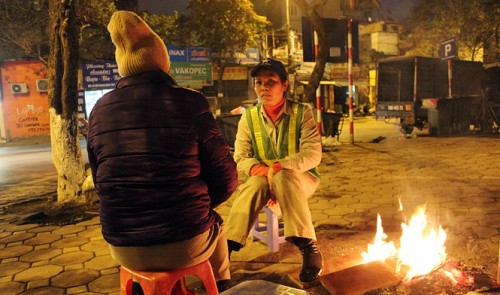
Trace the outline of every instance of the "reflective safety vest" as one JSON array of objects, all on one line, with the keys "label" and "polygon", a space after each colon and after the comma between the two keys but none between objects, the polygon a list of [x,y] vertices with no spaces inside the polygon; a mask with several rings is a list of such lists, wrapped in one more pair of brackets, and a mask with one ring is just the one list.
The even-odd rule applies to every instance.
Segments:
[{"label": "reflective safety vest", "polygon": [[[300,151],[300,131],[304,113],[305,105],[300,103],[292,103],[293,114],[283,116],[278,132],[278,139],[276,147],[273,144],[271,138],[265,127],[265,123],[261,111],[262,103],[245,110],[246,117],[251,136],[254,155],[256,159],[270,167],[277,160],[285,158],[286,156],[294,154]],[[307,171],[319,179],[319,174],[315,167]]]}]

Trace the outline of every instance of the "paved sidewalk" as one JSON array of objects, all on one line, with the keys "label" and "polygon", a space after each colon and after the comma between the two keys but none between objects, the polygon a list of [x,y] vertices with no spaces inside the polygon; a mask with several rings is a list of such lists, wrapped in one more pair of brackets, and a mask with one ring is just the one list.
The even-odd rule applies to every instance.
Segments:
[{"label": "paved sidewalk", "polygon": [[[413,138],[405,138],[394,128],[368,118],[357,120],[355,131],[360,133],[353,145],[349,144],[348,128],[344,127],[339,146],[326,147],[321,167],[322,182],[317,192],[309,202],[325,264],[324,275],[358,262],[361,254],[374,237],[377,212],[381,215],[384,228],[389,237],[395,239],[399,236],[401,222],[406,221],[417,206],[426,204],[428,216],[441,224],[449,236],[446,245],[448,255],[461,260],[467,265],[481,268],[492,277],[496,279],[500,238],[500,136],[431,137],[422,132]],[[119,268],[109,255],[108,249],[101,236],[98,218],[66,226],[17,225],[8,223],[9,217],[0,211],[2,216],[0,224],[0,294],[119,294]],[[270,253],[262,243],[249,241],[248,246],[233,254],[231,267],[234,280],[239,283],[251,280],[265,280],[298,289],[305,289],[310,294],[329,294],[320,286],[304,286],[297,281],[302,259],[298,250],[287,243],[280,245],[280,252]],[[226,217],[232,203],[232,198],[217,210]],[[377,143],[370,142],[379,135],[385,137]],[[403,206],[403,212],[399,211],[399,199]],[[268,294],[285,294],[277,292]]]}]

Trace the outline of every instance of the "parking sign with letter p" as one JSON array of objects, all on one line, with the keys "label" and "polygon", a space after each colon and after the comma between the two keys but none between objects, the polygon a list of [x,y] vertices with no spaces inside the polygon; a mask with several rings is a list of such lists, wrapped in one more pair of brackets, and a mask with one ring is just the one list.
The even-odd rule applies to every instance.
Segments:
[{"label": "parking sign with letter p", "polygon": [[457,50],[456,40],[453,38],[454,39],[447,40],[440,43],[439,52],[439,57],[444,60],[456,58],[458,53]]}]

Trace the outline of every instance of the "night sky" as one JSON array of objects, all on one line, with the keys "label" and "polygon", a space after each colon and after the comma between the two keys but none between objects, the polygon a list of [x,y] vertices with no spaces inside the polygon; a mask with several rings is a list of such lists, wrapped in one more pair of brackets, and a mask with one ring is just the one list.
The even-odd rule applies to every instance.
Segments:
[{"label": "night sky", "polygon": [[[393,19],[398,20],[402,20],[409,14],[410,8],[418,4],[420,0],[380,0],[381,3],[380,16],[381,19],[387,19],[388,13],[390,9]],[[141,8],[148,10],[151,12],[158,12],[162,10],[160,7],[165,6],[165,4],[158,4],[159,1],[149,0],[144,0]],[[176,0],[168,3],[169,11],[177,10],[185,13],[185,8],[190,0]]]},{"label": "night sky", "polygon": [[382,6],[381,7],[380,11],[382,18],[387,17],[389,9],[391,11],[392,15],[395,20],[401,20],[405,18],[409,13],[411,7],[416,6],[419,2],[419,0],[380,0]]}]

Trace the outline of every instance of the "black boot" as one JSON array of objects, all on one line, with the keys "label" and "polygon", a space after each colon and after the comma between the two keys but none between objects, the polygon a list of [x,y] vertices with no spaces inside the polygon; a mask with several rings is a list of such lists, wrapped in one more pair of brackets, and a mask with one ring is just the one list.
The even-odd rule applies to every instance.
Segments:
[{"label": "black boot", "polygon": [[217,287],[218,291],[218,293],[221,293],[229,289],[233,286],[232,280],[226,279],[228,280],[221,280],[216,282]]},{"label": "black boot", "polygon": [[311,282],[317,279],[322,271],[323,263],[323,258],[315,241],[311,239],[301,238],[297,237],[293,237],[292,242],[298,247],[301,252],[303,256],[303,265],[299,277],[301,282]]},{"label": "black boot", "polygon": [[130,294],[135,295],[144,295],[144,293],[141,286],[138,282],[133,282],[132,285],[132,293]]},{"label": "black boot", "polygon": [[231,255],[232,251],[239,251],[242,247],[242,245],[241,244],[231,240],[227,240],[228,246],[228,254],[229,260],[231,259]]}]

